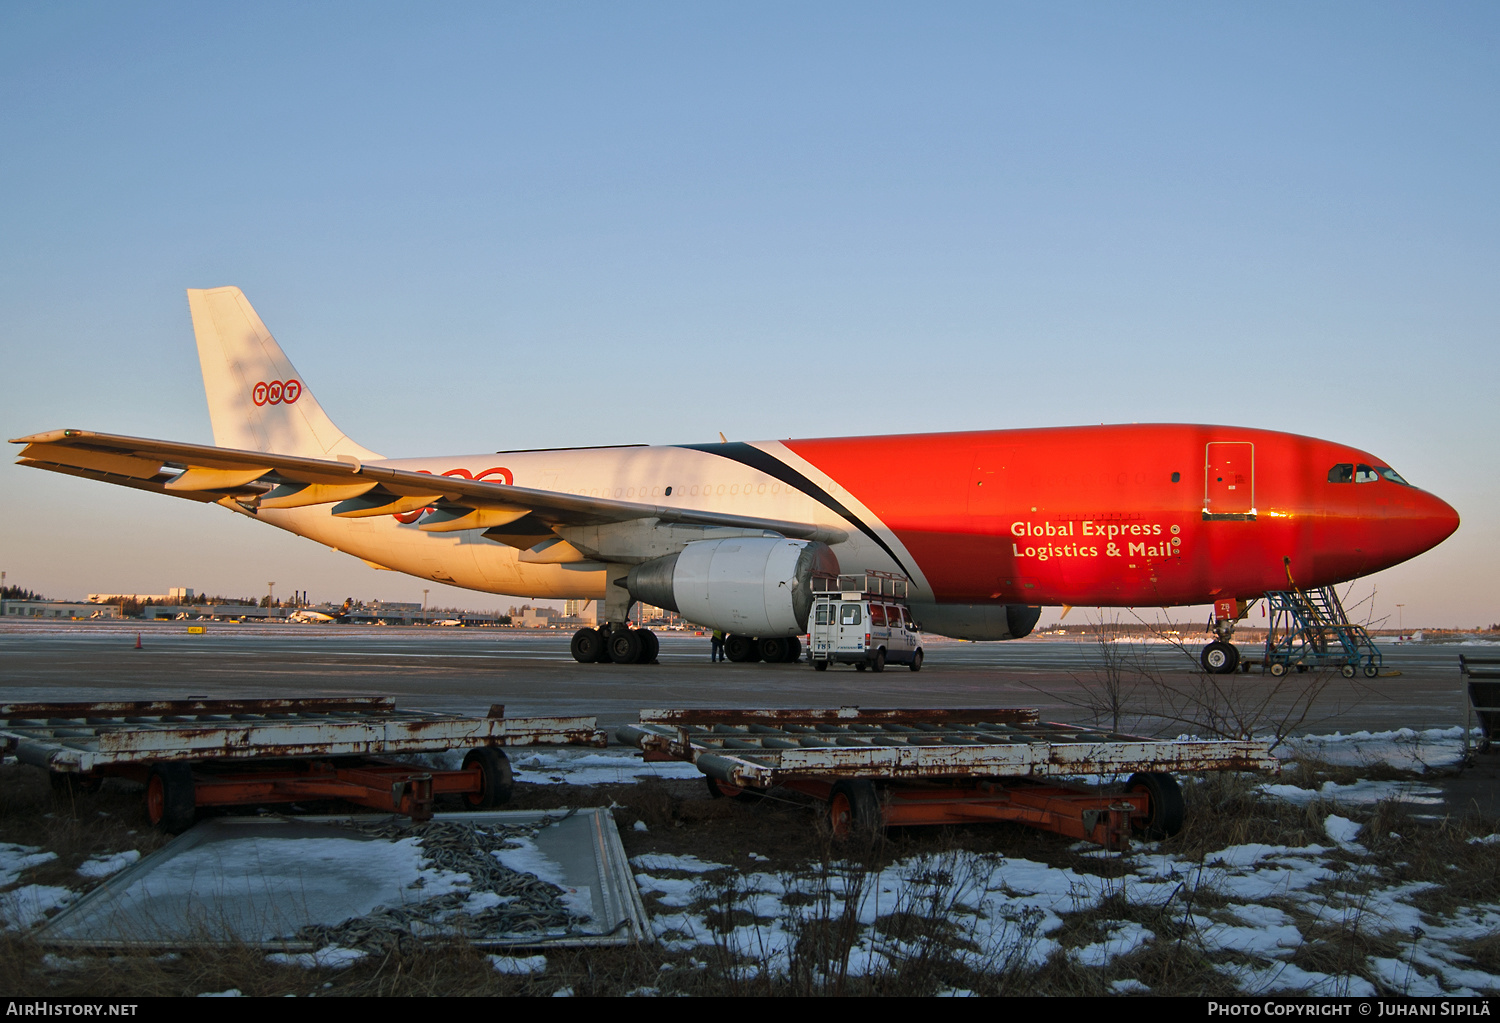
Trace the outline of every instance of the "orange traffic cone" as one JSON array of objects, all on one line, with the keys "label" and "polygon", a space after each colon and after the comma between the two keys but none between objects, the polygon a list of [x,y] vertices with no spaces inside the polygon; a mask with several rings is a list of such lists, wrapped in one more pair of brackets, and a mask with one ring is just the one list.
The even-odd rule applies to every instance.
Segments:
[{"label": "orange traffic cone", "polygon": [[141,634],[138,632],[136,643],[134,649],[138,650],[142,648]]}]

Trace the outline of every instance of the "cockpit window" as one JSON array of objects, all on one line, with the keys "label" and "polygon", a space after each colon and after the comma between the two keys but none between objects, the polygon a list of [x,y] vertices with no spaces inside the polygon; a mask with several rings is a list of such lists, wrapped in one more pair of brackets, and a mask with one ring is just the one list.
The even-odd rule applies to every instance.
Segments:
[{"label": "cockpit window", "polygon": [[1380,474],[1370,466],[1363,464],[1359,464],[1356,468],[1354,478],[1354,482],[1359,484],[1376,482],[1380,478]]},{"label": "cockpit window", "polygon": [[1403,479],[1395,470],[1387,466],[1377,466],[1376,468],[1380,475],[1392,482],[1404,486],[1412,486],[1408,482]]},{"label": "cockpit window", "polygon": [[1351,463],[1342,463],[1334,466],[1330,469],[1327,478],[1330,483],[1349,483],[1353,481],[1354,473],[1354,465]]}]

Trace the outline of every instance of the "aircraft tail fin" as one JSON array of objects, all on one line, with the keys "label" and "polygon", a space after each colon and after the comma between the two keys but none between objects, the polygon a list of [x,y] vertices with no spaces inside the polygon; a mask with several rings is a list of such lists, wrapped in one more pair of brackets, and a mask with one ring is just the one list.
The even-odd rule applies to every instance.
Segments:
[{"label": "aircraft tail fin", "polygon": [[187,290],[187,292],[216,446],[328,459],[347,454],[360,459],[380,459],[379,455],[353,442],[331,421],[238,287]]}]

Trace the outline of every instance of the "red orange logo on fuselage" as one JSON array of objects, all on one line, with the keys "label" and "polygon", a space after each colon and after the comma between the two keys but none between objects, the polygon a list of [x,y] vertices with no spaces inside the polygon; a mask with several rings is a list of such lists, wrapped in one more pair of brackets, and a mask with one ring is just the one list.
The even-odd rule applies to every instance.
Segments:
[{"label": "red orange logo on fuselage", "polygon": [[[471,480],[501,483],[507,485],[513,485],[513,475],[508,468],[494,467],[485,470],[476,475],[472,474],[466,469],[458,468],[445,471],[441,475],[451,477],[458,477]],[[423,515],[432,510],[431,505],[414,511],[394,514],[393,517],[399,522],[406,524],[413,523]],[[433,474],[427,470],[417,470],[422,473]]]},{"label": "red orange logo on fuselage", "polygon": [[252,401],[258,406],[296,403],[303,389],[301,383],[294,378],[286,381],[257,382],[252,389]]}]

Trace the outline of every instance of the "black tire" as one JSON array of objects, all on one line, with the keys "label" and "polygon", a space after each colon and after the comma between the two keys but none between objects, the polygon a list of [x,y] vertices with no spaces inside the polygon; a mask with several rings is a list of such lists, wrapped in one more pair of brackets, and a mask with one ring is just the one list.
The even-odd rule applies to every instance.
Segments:
[{"label": "black tire", "polygon": [[783,661],[790,663],[795,663],[801,661],[802,651],[802,644],[800,638],[796,637],[791,637],[786,640],[787,646],[787,654]]},{"label": "black tire", "polygon": [[596,663],[602,646],[602,638],[597,630],[590,628],[579,629],[573,636],[570,645],[572,655],[578,663]]},{"label": "black tire", "polygon": [[1200,662],[1205,671],[1211,674],[1232,674],[1238,666],[1240,658],[1239,650],[1232,644],[1215,641],[1204,646],[1200,656]]},{"label": "black tire", "polygon": [[756,652],[760,660],[769,663],[780,663],[787,660],[788,648],[786,640],[778,637],[764,637],[756,640]]},{"label": "black tire", "polygon": [[609,658],[613,663],[622,665],[639,663],[642,652],[642,641],[639,635],[640,630],[624,629],[611,633],[607,641],[607,647]]},{"label": "black tire", "polygon": [[1376,678],[1379,674],[1379,666],[1372,663],[1364,666],[1363,673],[1366,678]]},{"label": "black tire", "polygon": [[1342,677],[1351,679],[1354,678],[1357,672],[1355,666],[1351,664],[1344,664],[1340,670]]},{"label": "black tire", "polygon": [[1272,661],[1268,670],[1273,677],[1279,678],[1285,675],[1288,669],[1286,663],[1279,661]]},{"label": "black tire", "polygon": [[886,654],[885,650],[881,649],[876,651],[874,657],[870,663],[870,667],[873,672],[879,673],[885,671],[886,661]]},{"label": "black tire", "polygon": [[732,662],[742,663],[751,660],[754,645],[751,637],[734,634],[729,634],[725,639],[724,655]]},{"label": "black tire", "polygon": [[636,631],[641,641],[641,653],[638,663],[647,664],[657,663],[660,646],[659,640],[651,630],[641,629]]},{"label": "black tire", "polygon": [[1148,814],[1145,820],[1133,822],[1136,830],[1148,840],[1154,841],[1178,834],[1182,829],[1185,812],[1185,805],[1178,782],[1171,775],[1162,773],[1140,773],[1130,776],[1125,787],[1127,792],[1144,792],[1148,798]]},{"label": "black tire", "polygon": [[512,768],[505,753],[496,747],[484,746],[469,751],[463,761],[463,770],[478,769],[482,779],[482,787],[479,793],[465,793],[463,798],[467,805],[476,809],[491,809],[507,803],[512,796],[514,785]]},{"label": "black tire", "polygon": [[609,648],[610,630],[606,625],[595,630],[599,638],[598,643],[598,650],[593,663],[607,664],[613,662]]},{"label": "black tire", "polygon": [[763,795],[759,791],[740,787],[705,776],[710,799],[729,798],[741,802],[758,802]]},{"label": "black tire", "polygon": [[153,766],[148,776],[146,791],[147,818],[154,827],[169,834],[177,834],[192,826],[196,817],[195,792],[190,765],[178,763],[166,763]]},{"label": "black tire", "polygon": [[912,661],[910,662],[909,667],[912,672],[920,671],[923,663],[923,651],[919,648],[914,652]]},{"label": "black tire", "polygon": [[849,779],[835,783],[830,793],[827,808],[828,820],[833,837],[838,841],[855,840],[871,840],[884,828],[878,792],[872,782],[862,779]]},{"label": "black tire", "polygon": [[865,662],[855,662],[853,666],[854,666],[857,671],[865,671],[869,665]]},{"label": "black tire", "polygon": [[827,671],[830,662],[826,659],[812,659],[812,665],[815,671]]}]

